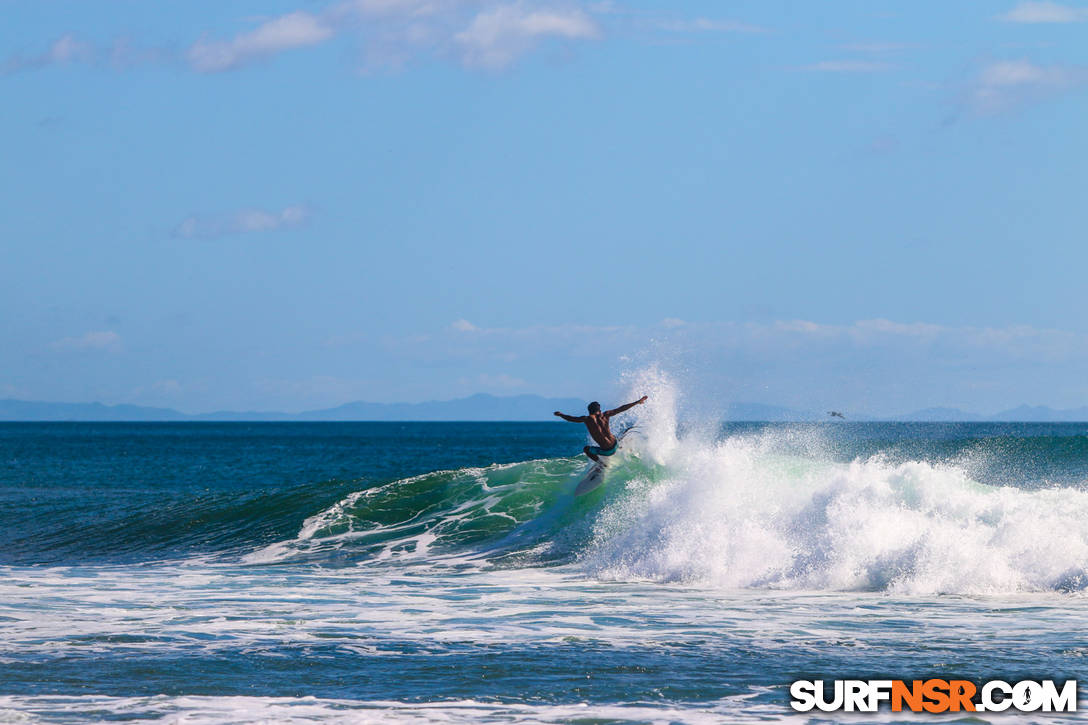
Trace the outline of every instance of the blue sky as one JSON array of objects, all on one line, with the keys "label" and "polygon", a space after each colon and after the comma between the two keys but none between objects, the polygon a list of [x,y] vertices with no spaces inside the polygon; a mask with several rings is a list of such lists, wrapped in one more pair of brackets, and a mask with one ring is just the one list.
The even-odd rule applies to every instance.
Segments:
[{"label": "blue sky", "polygon": [[346,402],[445,399],[478,392],[606,397],[620,394],[624,372],[654,364],[678,378],[691,396],[887,413],[945,404],[987,412],[1025,402],[1068,407],[1088,404],[1088,320],[1084,304],[1088,171],[1088,5],[1041,2],[595,2],[368,0],[230,2],[6,2],[0,36],[1,152],[0,397],[161,405],[187,410],[314,408]]}]

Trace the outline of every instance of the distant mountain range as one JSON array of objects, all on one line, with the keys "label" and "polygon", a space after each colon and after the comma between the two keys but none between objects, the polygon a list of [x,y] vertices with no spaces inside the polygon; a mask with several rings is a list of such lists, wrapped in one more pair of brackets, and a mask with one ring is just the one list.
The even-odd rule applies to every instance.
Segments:
[{"label": "distant mountain range", "polygon": [[[186,414],[173,409],[130,405],[106,405],[99,403],[61,403],[0,399],[0,421],[534,421],[553,420],[552,411],[559,410],[572,414],[581,414],[587,401],[575,398],[549,398],[533,395],[503,396],[478,394],[465,398],[417,403],[378,403],[354,402],[331,408],[293,413],[258,411],[223,411],[201,414]],[[881,418],[844,412],[846,420],[863,421],[965,422],[1088,422],[1088,407],[1065,409],[1023,405],[994,415],[981,415],[953,408],[928,408],[903,415]],[[829,411],[815,411],[753,403],[733,403],[725,407],[724,418],[731,421],[805,422],[829,420]]]},{"label": "distant mountain range", "polygon": [[455,400],[414,403],[378,403],[354,402],[331,408],[293,413],[258,411],[223,411],[201,414],[186,414],[173,409],[127,405],[106,405],[99,403],[57,403],[0,399],[0,421],[534,421],[554,419],[552,411],[559,410],[573,415],[585,410],[586,401],[570,398],[546,398],[534,395],[523,395],[502,397],[482,394]]}]

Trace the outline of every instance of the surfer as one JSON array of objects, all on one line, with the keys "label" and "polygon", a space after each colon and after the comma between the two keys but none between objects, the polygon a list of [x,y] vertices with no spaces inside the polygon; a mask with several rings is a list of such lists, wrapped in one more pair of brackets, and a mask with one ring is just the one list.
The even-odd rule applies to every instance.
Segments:
[{"label": "surfer", "polygon": [[649,396],[644,396],[638,400],[601,413],[601,405],[595,401],[588,405],[589,416],[570,416],[555,410],[554,415],[570,422],[579,423],[584,423],[597,446],[585,446],[583,450],[586,455],[595,462],[604,464],[598,456],[610,456],[614,454],[619,443],[610,430],[609,419],[637,405],[642,404],[647,400]]}]

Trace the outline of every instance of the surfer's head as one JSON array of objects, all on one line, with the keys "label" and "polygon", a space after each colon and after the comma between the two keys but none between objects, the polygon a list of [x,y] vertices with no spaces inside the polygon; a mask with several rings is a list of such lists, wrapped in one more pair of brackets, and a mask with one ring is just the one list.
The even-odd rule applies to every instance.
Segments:
[{"label": "surfer's head", "polygon": [[595,401],[588,404],[588,412],[591,414],[595,414],[600,412],[601,408],[600,403]]}]

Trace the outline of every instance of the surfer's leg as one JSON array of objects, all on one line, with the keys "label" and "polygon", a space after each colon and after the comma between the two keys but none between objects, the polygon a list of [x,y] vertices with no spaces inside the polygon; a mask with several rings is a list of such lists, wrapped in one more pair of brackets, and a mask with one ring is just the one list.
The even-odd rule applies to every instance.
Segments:
[{"label": "surfer's leg", "polygon": [[595,462],[601,462],[597,454],[600,450],[596,447],[586,445],[583,450],[586,456]]}]

